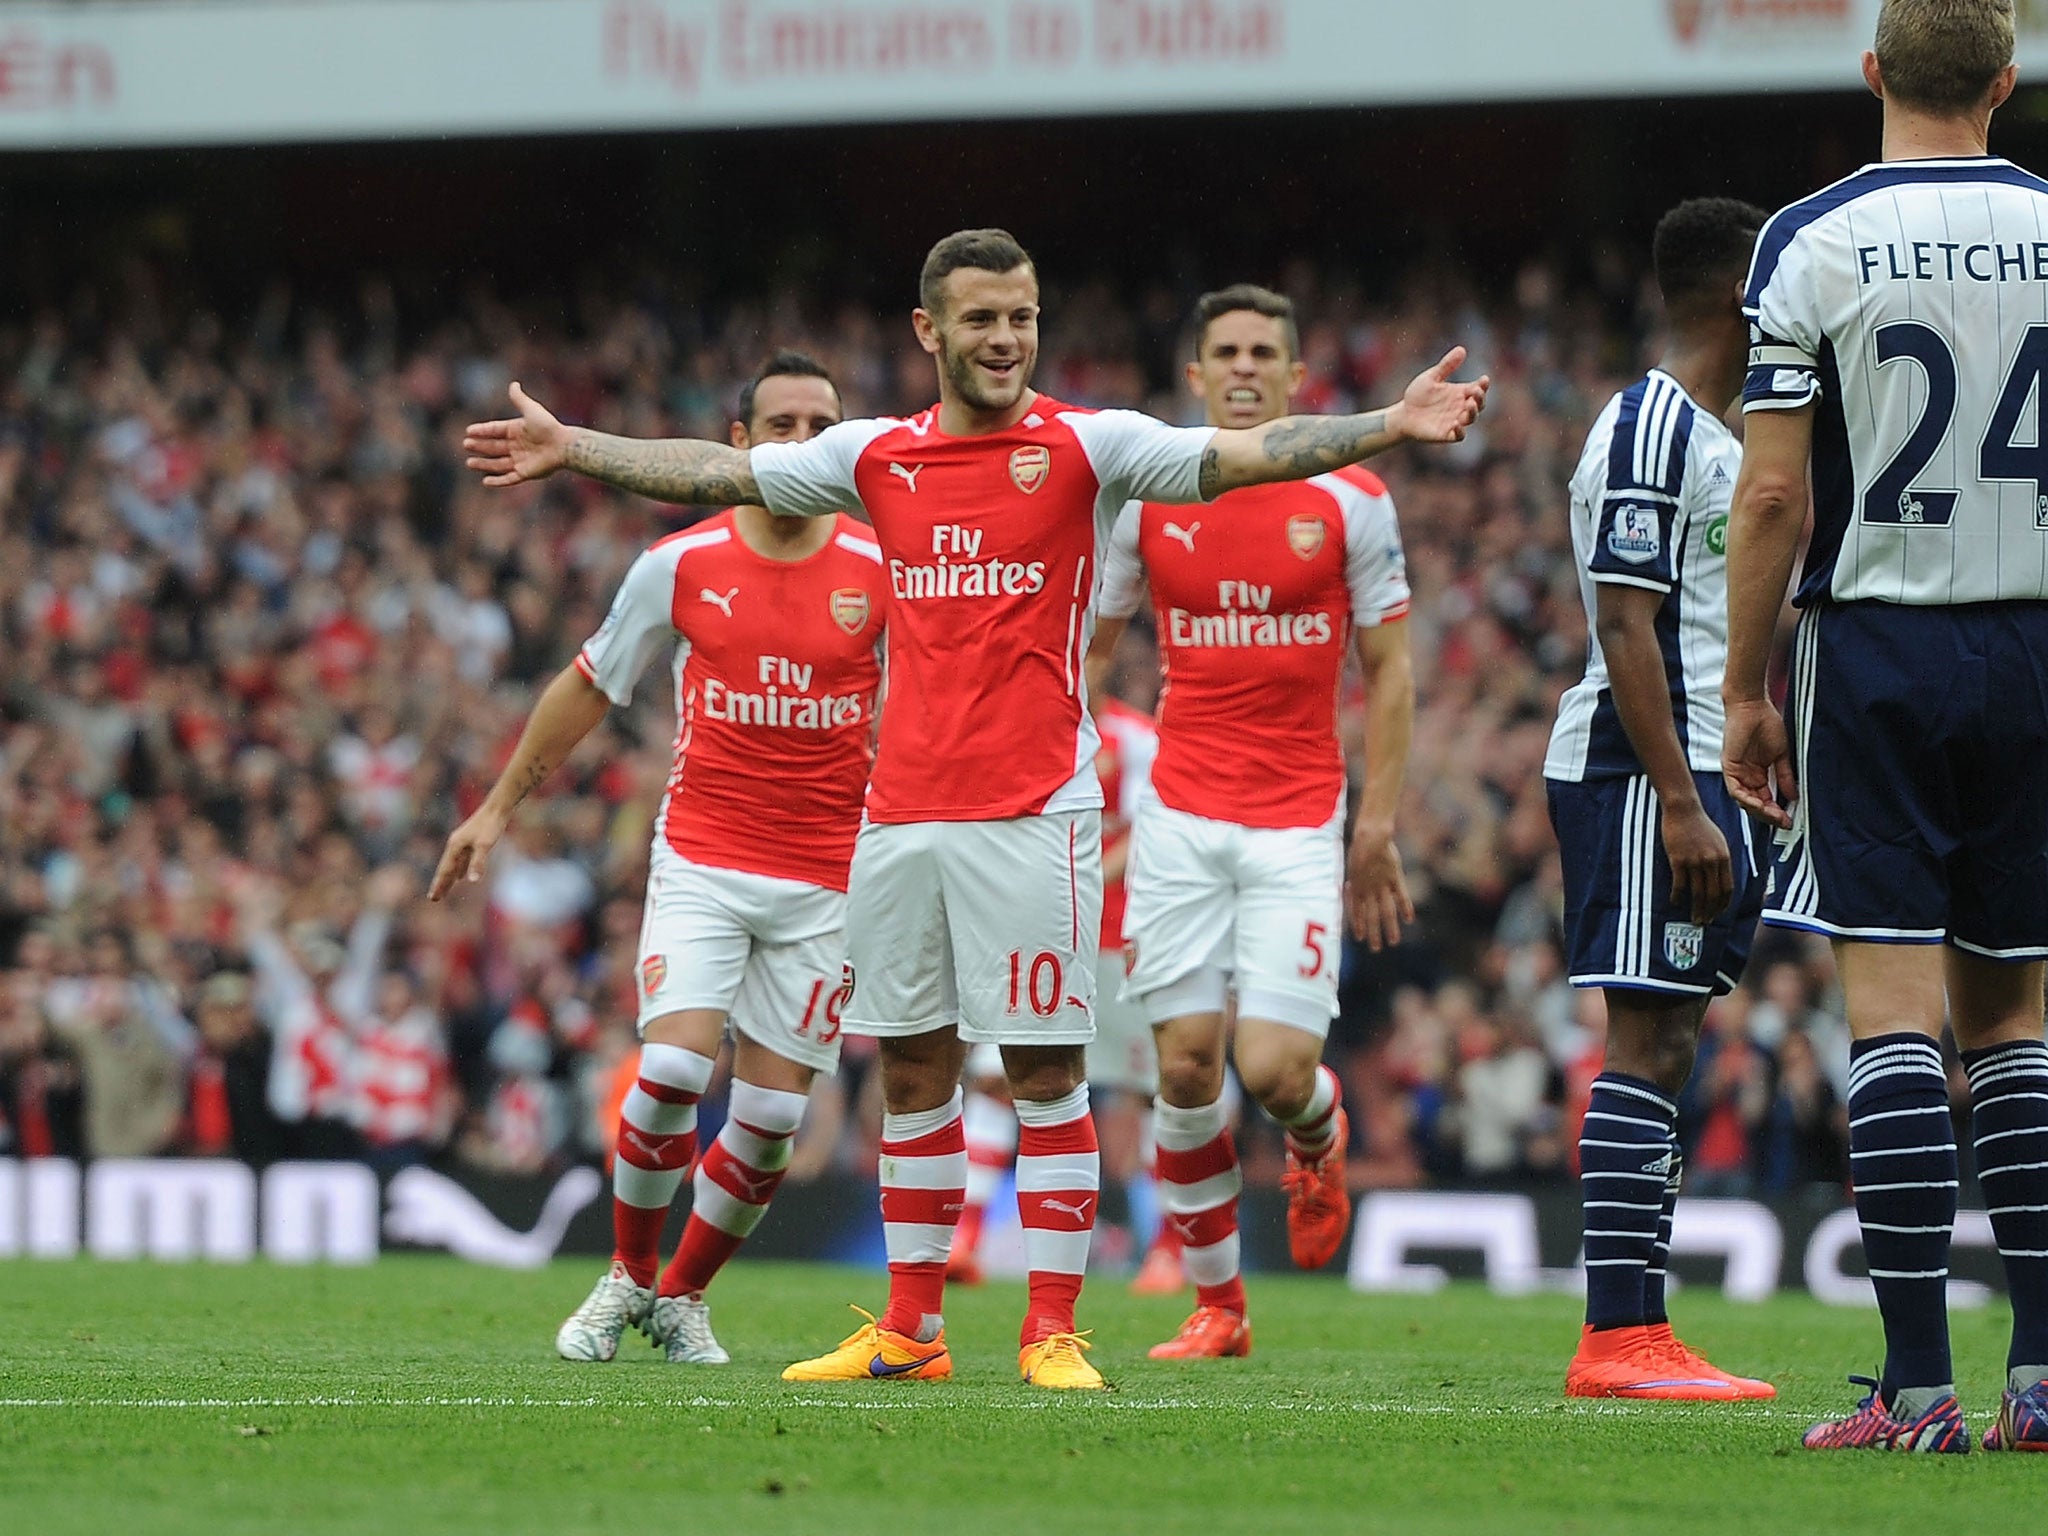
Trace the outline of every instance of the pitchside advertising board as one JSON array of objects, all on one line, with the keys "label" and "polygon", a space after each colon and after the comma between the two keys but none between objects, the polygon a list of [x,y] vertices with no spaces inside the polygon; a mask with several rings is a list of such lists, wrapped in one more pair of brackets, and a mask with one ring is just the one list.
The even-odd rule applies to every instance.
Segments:
[{"label": "pitchside advertising board", "polygon": [[[0,3],[0,146],[49,147],[276,141],[1379,104],[1769,90],[1853,90],[1881,0],[1327,0],[146,0],[101,0],[100,4]],[[2048,0],[2020,0],[2023,69],[2048,77]]]},{"label": "pitchside advertising board", "polygon": [[[0,1162],[0,1257],[189,1261],[366,1264],[391,1251],[434,1250],[487,1266],[534,1269],[561,1255],[602,1255],[611,1251],[610,1212],[603,1175],[586,1166],[535,1179],[411,1168],[384,1179],[354,1163],[284,1163],[259,1171],[225,1160],[103,1160],[87,1165],[51,1159]],[[1455,1278],[1479,1279],[1504,1294],[1583,1290],[1577,1192],[1568,1184],[1480,1191],[1380,1191],[1361,1197],[1343,1270],[1356,1290],[1428,1292]],[[1682,1198],[1675,1218],[1672,1269],[1681,1284],[1717,1286],[1732,1299],[1755,1301],[1800,1288],[1833,1305],[1872,1305],[1854,1211],[1820,1190],[1810,1202]],[[753,1256],[882,1264],[885,1260],[873,1184],[835,1177],[785,1186],[747,1249]],[[1966,1210],[1958,1220],[1950,1295],[1955,1306],[1983,1305],[2003,1283],[1987,1215]],[[1246,1260],[1252,1269],[1286,1269],[1284,1196],[1252,1190],[1243,1205]],[[984,1253],[995,1273],[1022,1275],[1025,1254],[1008,1190],[993,1202]],[[1128,1259],[1104,1233],[1100,1257]],[[680,1233],[681,1209],[671,1218],[670,1242]]]}]

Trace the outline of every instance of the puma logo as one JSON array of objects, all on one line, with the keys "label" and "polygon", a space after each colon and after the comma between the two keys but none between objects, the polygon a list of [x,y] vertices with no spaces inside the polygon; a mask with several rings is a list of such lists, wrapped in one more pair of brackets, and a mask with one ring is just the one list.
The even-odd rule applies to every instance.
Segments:
[{"label": "puma logo", "polygon": [[1162,535],[1182,543],[1191,555],[1194,551],[1194,535],[1202,526],[1198,520],[1185,529],[1170,521],[1163,524],[1161,529]]},{"label": "puma logo", "polygon": [[721,595],[708,588],[700,589],[700,600],[717,608],[728,618],[732,617],[732,603],[740,589],[736,587]]},{"label": "puma logo", "polygon": [[1170,1214],[1165,1219],[1164,1225],[1187,1245],[1195,1245],[1198,1235],[1198,1226],[1195,1216],[1187,1214]]},{"label": "puma logo", "polygon": [[1076,1205],[1046,1196],[1038,1202],[1043,1209],[1055,1211],[1072,1216],[1078,1226],[1086,1226],[1090,1220],[1090,1208],[1095,1202],[1094,1197],[1084,1197]]},{"label": "puma logo", "polygon": [[667,1150],[648,1141],[632,1126],[622,1126],[620,1141],[637,1149],[658,1167],[665,1166]]},{"label": "puma logo", "polygon": [[888,466],[890,473],[904,480],[907,484],[911,493],[915,494],[917,490],[917,478],[925,466],[921,463],[913,468],[907,468],[899,463],[892,463]]},{"label": "puma logo", "polygon": [[534,1269],[546,1265],[556,1252],[573,1217],[603,1192],[603,1180],[592,1168],[574,1167],[564,1173],[547,1195],[533,1227],[524,1233],[506,1226],[471,1193],[447,1177],[421,1166],[401,1170],[387,1187],[384,1232],[394,1240],[415,1246],[443,1248],[468,1261],[517,1269]]},{"label": "puma logo", "polygon": [[735,1192],[746,1204],[761,1204],[772,1190],[777,1176],[771,1172],[752,1177],[735,1167],[728,1172],[732,1182],[741,1187]]}]

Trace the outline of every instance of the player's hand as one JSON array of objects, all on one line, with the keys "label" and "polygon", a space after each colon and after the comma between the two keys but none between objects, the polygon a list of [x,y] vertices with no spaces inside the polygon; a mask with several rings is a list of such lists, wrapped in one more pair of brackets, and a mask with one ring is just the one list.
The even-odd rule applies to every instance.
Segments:
[{"label": "player's hand", "polygon": [[1676,904],[1689,905],[1691,922],[1705,927],[1726,909],[1733,895],[1733,871],[1730,850],[1721,830],[1696,801],[1687,807],[1664,806],[1661,816],[1663,845],[1672,870],[1671,900]]},{"label": "player's hand", "polygon": [[1347,863],[1344,900],[1350,931],[1374,953],[1401,942],[1403,925],[1416,920],[1398,847],[1392,835],[1355,828]]},{"label": "player's hand", "polygon": [[1789,829],[1799,792],[1784,721],[1778,711],[1766,701],[1730,702],[1726,707],[1722,761],[1725,784],[1740,805],[1777,828]]},{"label": "player's hand", "polygon": [[450,835],[429,888],[429,900],[439,903],[458,882],[476,883],[483,878],[490,853],[503,836],[508,819],[486,805],[473,814]]},{"label": "player's hand", "polygon": [[509,385],[509,398],[519,413],[518,418],[470,424],[465,430],[463,442],[467,469],[483,473],[486,487],[505,487],[546,478],[565,466],[573,434],[551,412],[527,396],[516,380]]},{"label": "player's hand", "polygon": [[1389,428],[1409,440],[1428,443],[1451,443],[1462,441],[1467,429],[1483,410],[1490,383],[1488,375],[1467,383],[1452,380],[1451,375],[1467,360],[1464,347],[1454,347],[1438,364],[1412,379],[1399,403],[1389,411]]}]

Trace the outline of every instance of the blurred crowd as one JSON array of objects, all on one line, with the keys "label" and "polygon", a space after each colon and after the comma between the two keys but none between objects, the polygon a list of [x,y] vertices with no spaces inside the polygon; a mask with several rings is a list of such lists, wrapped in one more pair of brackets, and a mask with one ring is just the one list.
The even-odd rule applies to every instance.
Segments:
[{"label": "blurred crowd", "polygon": [[[791,290],[715,305],[642,276],[582,284],[567,302],[522,305],[481,286],[428,306],[373,280],[345,304],[309,304],[281,285],[252,305],[218,313],[136,267],[126,284],[0,327],[0,618],[9,655],[0,718],[0,1155],[364,1156],[387,1168],[430,1158],[525,1173],[602,1155],[633,1058],[633,965],[651,816],[667,770],[674,706],[660,668],[523,811],[482,886],[438,907],[419,899],[444,833],[488,788],[540,686],[599,624],[617,580],[642,546],[694,517],[566,477],[515,491],[484,491],[459,466],[460,425],[501,411],[512,378],[567,419],[633,435],[724,435],[737,384],[772,347],[799,345],[833,368],[851,414],[921,409],[935,388],[903,313],[824,307]],[[1582,667],[1587,634],[1571,564],[1564,486],[1592,416],[1653,354],[1656,310],[1639,266],[1608,252],[1574,275],[1541,261],[1488,285],[1439,260],[1375,288],[1307,265],[1281,275],[1302,309],[1307,412],[1381,402],[1455,340],[1496,380],[1486,418],[1463,445],[1385,461],[1408,546],[1420,707],[1400,830],[1420,919],[1397,952],[1345,955],[1344,1011],[1331,1045],[1355,1105],[1354,1173],[1363,1185],[1566,1175],[1604,1027],[1597,997],[1561,980],[1559,876],[1539,772],[1555,700]],[[1843,1184],[1846,1043],[1825,947],[1768,937],[1741,992],[1715,1005],[1683,1117],[1694,1192],[1743,1193]],[[1039,386],[1063,399],[1190,418],[1179,377],[1191,291],[1050,285]],[[878,1116],[871,1052],[850,1039],[841,1080],[822,1087],[799,1145],[797,1173],[871,1167]],[[1149,707],[1156,663],[1141,623],[1127,640],[1116,688]],[[1251,1170],[1277,1170],[1277,1152],[1252,1131]],[[1354,681],[1344,700],[1348,732],[1364,715]]]}]

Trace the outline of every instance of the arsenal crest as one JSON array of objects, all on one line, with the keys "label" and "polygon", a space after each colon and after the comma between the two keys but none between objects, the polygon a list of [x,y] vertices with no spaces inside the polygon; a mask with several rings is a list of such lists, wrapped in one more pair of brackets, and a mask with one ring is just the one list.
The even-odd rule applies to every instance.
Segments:
[{"label": "arsenal crest", "polygon": [[1046,481],[1050,468],[1050,450],[1043,445],[1028,445],[1017,449],[1009,457],[1009,471],[1011,479],[1018,489],[1028,495],[1036,492]]},{"label": "arsenal crest", "polygon": [[836,625],[850,635],[858,634],[867,623],[870,615],[870,602],[867,593],[859,589],[837,589],[831,593],[829,603],[831,616]]},{"label": "arsenal crest", "polygon": [[1123,961],[1125,974],[1127,978],[1135,972],[1138,961],[1138,946],[1136,940],[1127,938],[1123,946]]},{"label": "arsenal crest", "polygon": [[1667,922],[1664,929],[1664,951],[1667,962],[1676,970],[1692,970],[1699,962],[1703,951],[1704,930],[1700,925],[1680,922]]},{"label": "arsenal crest", "polygon": [[1304,561],[1311,559],[1322,549],[1326,536],[1326,526],[1321,517],[1311,514],[1299,514],[1289,518],[1286,527],[1286,536],[1290,549]]},{"label": "arsenal crest", "polygon": [[644,994],[651,998],[656,994],[665,980],[667,968],[665,956],[659,955],[650,955],[643,960],[641,968]]}]

